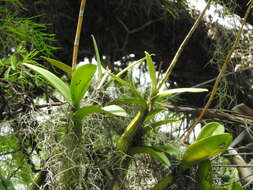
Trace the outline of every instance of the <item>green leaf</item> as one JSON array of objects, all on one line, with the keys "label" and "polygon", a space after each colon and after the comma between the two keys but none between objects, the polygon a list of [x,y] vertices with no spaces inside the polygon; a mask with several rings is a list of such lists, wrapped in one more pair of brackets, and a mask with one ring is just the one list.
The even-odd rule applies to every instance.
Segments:
[{"label": "green leaf", "polygon": [[147,122],[154,118],[157,114],[163,111],[164,111],[168,110],[164,108],[157,108],[159,109],[155,109],[149,112],[146,117],[144,121],[145,124]]},{"label": "green leaf", "polygon": [[198,141],[197,141],[189,146],[184,153],[182,161],[181,166],[184,169],[190,168],[193,165],[199,163],[204,160],[208,159],[226,150],[231,143],[232,142],[232,138],[230,134],[224,133],[225,134],[221,134],[208,137],[202,139]]},{"label": "green leaf", "polygon": [[33,65],[25,63],[22,63],[26,66],[31,69],[40,74],[56,89],[62,94],[66,101],[70,104],[72,104],[72,101],[69,86],[65,83],[59,78],[55,75],[49,71],[40,67]]},{"label": "green leaf", "polygon": [[188,92],[194,93],[201,92],[205,92],[209,91],[207,89],[199,88],[178,88],[176,89],[171,89],[160,92],[157,94],[156,98],[164,98],[173,94],[176,94]]},{"label": "green leaf", "polygon": [[[125,73],[136,65],[137,65],[144,62],[146,58],[144,58],[146,57],[142,58],[132,63],[128,66],[118,73],[117,72],[116,76],[119,77],[123,74]],[[111,80],[106,84],[105,89],[109,86],[114,79],[112,80]]]},{"label": "green leaf", "polygon": [[217,122],[211,122],[207,124],[201,129],[201,130],[196,140],[197,141],[204,138],[211,136],[220,134],[224,133],[225,129],[224,130],[224,126]]},{"label": "green leaf", "polygon": [[0,136],[0,152],[3,152],[12,151],[18,148],[19,146],[19,141],[15,135],[11,134],[7,134],[7,135]]},{"label": "green leaf", "polygon": [[79,66],[72,75],[71,83],[70,88],[72,100],[74,105],[78,107],[80,103],[80,102],[83,97],[85,93],[88,89],[90,85],[92,79],[96,71],[96,66],[91,64],[87,64],[85,65]]},{"label": "green leaf", "polygon": [[242,183],[236,182],[235,181],[232,185],[232,186],[231,190],[244,190],[241,184]]},{"label": "green leaf", "polygon": [[150,54],[145,51],[145,55],[148,68],[149,74],[151,81],[151,97],[154,93],[155,95],[157,83],[156,72],[155,67]]},{"label": "green leaf", "polygon": [[173,182],[173,177],[171,176],[167,176],[169,177],[165,177],[152,188],[152,190],[167,190],[168,186]]},{"label": "green leaf", "polygon": [[0,174],[0,190],[15,190],[15,189],[11,181],[6,178]]},{"label": "green leaf", "polygon": [[106,106],[102,108],[103,112],[106,113],[111,114],[116,116],[127,117],[128,117],[128,115],[124,109],[116,105],[108,105],[110,106]]},{"label": "green leaf", "polygon": [[108,72],[111,77],[118,82],[123,85],[128,87],[136,96],[137,97],[144,102],[146,102],[144,98],[142,96],[137,90],[136,88],[129,83],[122,79],[110,72]]},{"label": "green leaf", "polygon": [[130,148],[129,153],[131,155],[133,155],[139,153],[144,153],[148,154],[157,160],[166,165],[170,166],[170,162],[167,156],[162,152],[160,152],[156,150],[151,147],[145,146],[137,146]]},{"label": "green leaf", "polygon": [[72,70],[70,66],[64,63],[54,59],[45,57],[43,56],[40,57],[44,59],[45,59],[45,60],[54,66],[68,74],[70,77],[72,74]]},{"label": "green leaf", "polygon": [[130,98],[123,98],[117,99],[109,103],[110,104],[122,105],[129,104],[134,104],[141,105],[145,107],[147,106],[146,103],[147,102],[143,102],[145,101],[138,99],[140,98],[134,98],[128,97]]},{"label": "green leaf", "polygon": [[176,147],[169,144],[165,144],[167,145],[159,145],[153,146],[151,147],[160,152],[163,152],[172,156],[176,156],[178,159],[181,153],[180,150]]},{"label": "green leaf", "polygon": [[164,120],[156,122],[155,122],[149,125],[144,128],[144,133],[146,133],[150,131],[151,130],[155,129],[155,128],[160,126],[166,124],[178,121],[179,120],[173,119],[166,119],[168,120]]},{"label": "green leaf", "polygon": [[211,190],[212,188],[213,180],[212,171],[212,167],[211,162],[208,158],[208,160],[203,160],[205,161],[200,162],[198,170],[198,180],[199,178],[198,189],[201,190]]},{"label": "green leaf", "polygon": [[102,63],[100,57],[99,51],[97,45],[94,35],[91,35],[93,43],[93,44],[95,51],[95,56],[96,54],[95,58],[97,62],[98,72],[98,77],[100,81],[102,78]]},{"label": "green leaf", "polygon": [[114,105],[109,105],[111,106],[107,106],[100,108],[102,107],[96,106],[86,106],[79,109],[74,113],[73,118],[75,121],[80,122],[86,116],[93,113],[104,113],[116,116],[127,117],[128,115],[125,110],[118,106]]}]

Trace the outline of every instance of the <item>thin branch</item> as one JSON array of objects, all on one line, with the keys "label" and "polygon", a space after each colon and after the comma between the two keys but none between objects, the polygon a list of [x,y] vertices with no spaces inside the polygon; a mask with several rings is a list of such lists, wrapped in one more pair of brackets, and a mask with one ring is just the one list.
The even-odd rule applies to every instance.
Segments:
[{"label": "thin branch", "polygon": [[73,50],[72,65],[72,71],[73,73],[76,69],[77,64],[77,60],[79,45],[81,31],[82,27],[84,11],[86,3],[86,0],[82,0],[81,3],[79,14],[77,27]]},{"label": "thin branch", "polygon": [[230,50],[220,71],[215,82],[212,90],[208,100],[203,110],[195,121],[194,120],[192,124],[189,128],[182,136],[182,140],[183,142],[187,140],[189,137],[194,128],[195,128],[196,124],[200,122],[202,118],[205,114],[210,105],[211,104],[216,93],[222,76],[225,71],[227,68],[231,58],[231,56],[233,53],[241,37],[243,30],[243,29],[251,10],[251,6],[253,5],[253,1],[252,1],[247,10],[243,19],[243,21],[239,31],[237,33],[236,38],[233,45]]},{"label": "thin branch", "polygon": [[172,71],[176,64],[184,49],[191,37],[199,25],[206,11],[210,5],[211,1],[212,0],[208,0],[206,7],[203,10],[192,27],[187,35],[181,44],[176,53],[170,65],[166,71],[164,75],[164,78],[159,81],[157,90],[159,91],[164,83],[168,80],[172,72]]}]

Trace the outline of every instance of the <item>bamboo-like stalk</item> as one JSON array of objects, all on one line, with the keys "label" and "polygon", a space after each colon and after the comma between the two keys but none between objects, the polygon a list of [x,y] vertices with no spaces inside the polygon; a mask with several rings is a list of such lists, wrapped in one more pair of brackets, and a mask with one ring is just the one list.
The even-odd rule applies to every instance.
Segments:
[{"label": "bamboo-like stalk", "polygon": [[210,5],[211,1],[212,0],[209,0],[206,5],[206,6],[201,13],[192,27],[183,41],[177,51],[173,59],[170,64],[170,65],[166,71],[163,79],[158,83],[157,90],[159,91],[164,83],[168,80],[173,70],[173,69],[178,61],[178,60],[180,57],[188,42],[195,31],[199,25],[206,11]]},{"label": "bamboo-like stalk", "polygon": [[232,55],[240,39],[243,32],[244,25],[245,25],[250,14],[251,8],[253,6],[253,2],[252,0],[247,10],[243,19],[243,21],[239,31],[237,33],[236,38],[231,48],[219,73],[215,82],[208,100],[204,108],[198,117],[193,123],[190,127],[182,137],[182,141],[184,142],[185,141],[189,138],[190,133],[192,132],[196,125],[196,124],[200,122],[202,118],[205,114],[210,105],[211,104],[216,93],[218,88],[218,86],[223,75],[223,74],[227,68]]},{"label": "bamboo-like stalk", "polygon": [[74,44],[73,48],[72,65],[72,73],[76,70],[77,62],[78,53],[80,37],[81,32],[82,28],[83,18],[86,2],[86,0],[82,0],[81,3],[79,13],[78,22],[76,32]]}]

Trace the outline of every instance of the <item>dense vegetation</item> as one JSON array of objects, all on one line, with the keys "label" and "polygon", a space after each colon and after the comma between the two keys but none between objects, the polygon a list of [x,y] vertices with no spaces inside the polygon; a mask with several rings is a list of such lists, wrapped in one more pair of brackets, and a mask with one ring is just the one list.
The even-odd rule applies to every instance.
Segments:
[{"label": "dense vegetation", "polygon": [[[253,177],[252,162],[253,89],[252,72],[252,26],[246,24],[251,24],[253,0],[241,5],[231,0],[231,4],[225,3],[225,10],[219,14],[230,14],[239,13],[243,18],[240,28],[226,28],[205,18],[205,10],[199,13],[189,8],[187,1],[154,0],[146,1],[86,1],[57,1],[53,2],[8,0],[0,0],[1,23],[0,34],[0,190],[39,189],[61,190],[102,189],[114,190],[125,189],[150,189],[157,190],[176,189],[199,190],[223,189],[232,190],[252,188]],[[56,4],[57,10],[48,7]],[[82,14],[85,9],[83,26]]]}]

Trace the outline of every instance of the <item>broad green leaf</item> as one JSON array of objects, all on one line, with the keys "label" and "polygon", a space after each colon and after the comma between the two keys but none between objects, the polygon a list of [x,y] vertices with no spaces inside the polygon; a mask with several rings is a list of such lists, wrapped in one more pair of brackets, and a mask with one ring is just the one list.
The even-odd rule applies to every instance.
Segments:
[{"label": "broad green leaf", "polygon": [[107,106],[100,108],[102,107],[91,105],[93,106],[86,106],[79,109],[74,113],[73,117],[75,121],[79,122],[86,116],[93,113],[104,113],[116,116],[127,117],[128,115],[125,110],[118,106],[114,105]]},{"label": "broad green leaf", "polygon": [[153,146],[151,147],[160,152],[163,152],[172,156],[176,156],[178,159],[181,153],[180,150],[176,147],[169,144],[165,144],[167,145],[159,145]]},{"label": "broad green leaf", "polygon": [[78,106],[79,106],[80,102],[83,97],[85,93],[88,89],[90,85],[92,79],[96,71],[96,66],[91,64],[87,64],[85,65],[79,66],[72,75],[71,83],[70,87],[72,100],[73,101],[73,105]]},{"label": "broad green leaf", "polygon": [[205,92],[209,91],[207,89],[199,88],[178,88],[176,89],[171,89],[160,92],[157,94],[156,98],[164,98],[173,94],[176,94],[188,92],[195,93],[201,92]]},{"label": "broad green leaf", "polygon": [[7,135],[0,136],[0,152],[7,152],[7,151],[9,152],[14,150],[18,148],[19,146],[19,141],[15,135],[11,134],[7,134]]},{"label": "broad green leaf", "polygon": [[70,66],[64,63],[54,59],[42,56],[41,57],[54,66],[68,74],[70,77],[72,73],[72,70]]},{"label": "broad green leaf", "polygon": [[152,123],[153,124],[150,124],[144,128],[144,133],[146,133],[150,131],[151,130],[155,129],[155,128],[160,126],[163,125],[174,122],[179,121],[175,119],[166,119],[168,120],[164,120]]},{"label": "broad green leaf", "polygon": [[165,177],[155,185],[152,189],[153,190],[167,190],[169,185],[173,182],[173,177],[171,176],[167,176],[169,177]]},{"label": "broad green leaf", "polygon": [[150,93],[151,95],[155,94],[156,90],[157,83],[156,72],[155,67],[150,54],[146,52],[145,51],[145,55],[148,68],[149,74],[151,81],[151,93]]},{"label": "broad green leaf", "polygon": [[95,51],[95,55],[96,55],[95,57],[97,62],[98,72],[98,77],[100,81],[102,78],[102,63],[101,61],[99,52],[95,38],[93,35],[91,35],[93,43],[93,44]]},{"label": "broad green leaf", "polygon": [[244,190],[241,184],[242,183],[236,182],[235,181],[232,185],[232,186],[231,190]]},{"label": "broad green leaf", "polygon": [[220,134],[224,133],[225,129],[224,130],[224,126],[217,122],[211,122],[207,124],[201,129],[201,130],[196,140],[197,141],[203,138],[205,138],[211,136]]},{"label": "broad green leaf", "polygon": [[62,94],[66,101],[70,104],[72,104],[71,93],[70,95],[70,90],[69,86],[65,83],[59,78],[55,75],[49,71],[43,68],[33,65],[25,63],[22,63],[26,66],[31,69],[40,74],[56,89]]},{"label": "broad green leaf", "polygon": [[213,180],[212,171],[212,167],[211,162],[208,158],[208,160],[205,160],[199,163],[198,172],[198,181],[199,179],[198,188],[200,190],[211,190],[212,188]]},{"label": "broad green leaf", "polygon": [[199,163],[204,160],[208,159],[226,150],[231,143],[232,142],[232,138],[230,134],[226,133],[222,134],[221,134],[208,137],[202,139],[190,145],[186,150],[183,155],[183,157],[181,165],[183,169],[189,168],[193,165]]},{"label": "broad green leaf", "polygon": [[144,121],[145,124],[147,122],[154,118],[157,114],[163,111],[164,111],[168,110],[164,108],[157,108],[159,109],[155,109],[149,112],[146,117]]},{"label": "broad green leaf", "polygon": [[143,101],[143,98],[142,100],[138,98],[134,98],[128,97],[130,98],[123,98],[117,99],[109,103],[110,104],[122,105],[129,104],[134,104],[141,105],[145,107],[147,106],[146,101]]},{"label": "broad green leaf", "polygon": [[145,100],[142,96],[137,90],[134,86],[122,79],[110,72],[109,71],[109,75],[115,80],[121,84],[128,87],[136,96],[137,97],[142,100],[145,101]]},{"label": "broad green leaf", "polygon": [[130,148],[129,153],[129,154],[133,155],[139,153],[144,153],[148,154],[157,160],[166,165],[170,166],[170,162],[167,156],[162,152],[160,152],[156,150],[151,147],[145,146],[137,146]]}]

